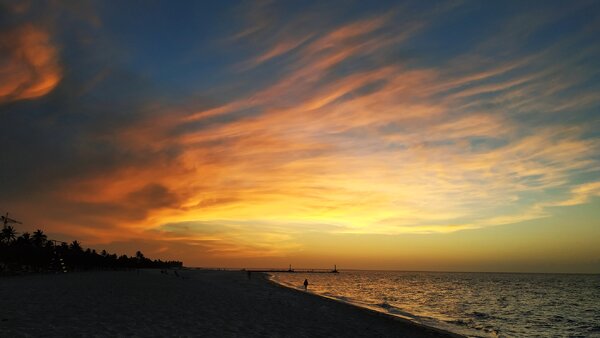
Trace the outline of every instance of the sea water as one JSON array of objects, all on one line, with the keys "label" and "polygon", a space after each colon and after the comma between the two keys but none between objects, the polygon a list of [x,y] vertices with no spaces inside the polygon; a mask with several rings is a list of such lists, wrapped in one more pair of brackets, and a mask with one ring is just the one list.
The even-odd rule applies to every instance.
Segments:
[{"label": "sea water", "polygon": [[294,288],[303,289],[304,278],[309,280],[309,292],[407,319],[415,322],[472,337],[600,337],[600,275],[562,274],[479,273],[407,272],[375,271],[342,271],[338,274],[328,273],[272,273],[272,279],[276,282]]}]

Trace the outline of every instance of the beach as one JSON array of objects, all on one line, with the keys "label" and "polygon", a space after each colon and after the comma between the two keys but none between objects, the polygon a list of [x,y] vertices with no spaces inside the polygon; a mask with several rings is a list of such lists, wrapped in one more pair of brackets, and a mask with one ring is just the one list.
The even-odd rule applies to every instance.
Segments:
[{"label": "beach", "polygon": [[0,337],[34,336],[177,336],[240,337],[458,337],[451,334],[420,326],[407,321],[296,290],[283,287],[269,281],[264,274],[253,273],[250,280],[244,272],[237,271],[179,270],[179,278],[171,271],[167,276],[156,269],[135,271],[97,271],[47,275],[38,274],[0,278]]}]

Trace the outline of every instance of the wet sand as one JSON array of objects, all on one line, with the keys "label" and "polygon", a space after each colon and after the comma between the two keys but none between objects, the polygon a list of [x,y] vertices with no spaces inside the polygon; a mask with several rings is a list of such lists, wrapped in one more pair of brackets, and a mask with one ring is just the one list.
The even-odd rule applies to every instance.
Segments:
[{"label": "wet sand", "polygon": [[218,271],[180,271],[181,278],[151,270],[143,271],[107,271],[70,273],[59,275],[35,275],[0,278],[0,337],[39,336],[142,336],[147,337],[184,336],[231,337],[458,337],[384,315],[303,292],[282,287],[269,281],[262,274],[253,274],[251,281],[244,272]]}]

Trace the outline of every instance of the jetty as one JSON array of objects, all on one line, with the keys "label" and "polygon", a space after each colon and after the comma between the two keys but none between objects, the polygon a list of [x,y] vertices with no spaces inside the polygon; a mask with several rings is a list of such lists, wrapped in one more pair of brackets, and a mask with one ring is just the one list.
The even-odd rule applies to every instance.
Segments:
[{"label": "jetty", "polygon": [[296,269],[294,268],[290,265],[288,269],[245,269],[245,271],[251,272],[255,272],[278,273],[339,273],[339,270],[338,272],[337,267],[335,264],[333,269],[324,269],[304,268]]}]

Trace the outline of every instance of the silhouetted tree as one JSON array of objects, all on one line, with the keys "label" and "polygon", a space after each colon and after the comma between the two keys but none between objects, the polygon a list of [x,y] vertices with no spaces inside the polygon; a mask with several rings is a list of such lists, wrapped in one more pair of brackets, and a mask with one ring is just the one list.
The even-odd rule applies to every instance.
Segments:
[{"label": "silhouetted tree", "polygon": [[15,240],[16,238],[16,230],[10,225],[3,228],[1,233],[2,235],[2,241],[8,243]]},{"label": "silhouetted tree", "polygon": [[82,252],[83,250],[80,243],[76,240],[75,240],[69,245],[69,249],[73,252]]},{"label": "silhouetted tree", "polygon": [[43,231],[38,229],[33,233],[32,238],[33,242],[36,247],[43,247],[47,240],[47,236],[43,233]]},{"label": "silhouetted tree", "polygon": [[27,231],[17,238],[17,242],[22,245],[26,246],[31,244],[31,236]]},{"label": "silhouetted tree", "polygon": [[60,262],[64,263],[69,270],[78,269],[108,268],[113,269],[152,268],[163,268],[182,267],[182,262],[176,261],[170,261],[152,260],[145,257],[141,251],[137,251],[134,256],[121,255],[111,254],[104,250],[99,254],[90,248],[84,249],[79,241],[75,240],[69,244],[63,242],[56,246],[53,241],[49,240],[42,230],[37,230],[31,235],[26,232],[17,238],[15,229],[11,226],[6,226],[0,233],[0,272],[5,270],[12,271],[63,271]]}]

